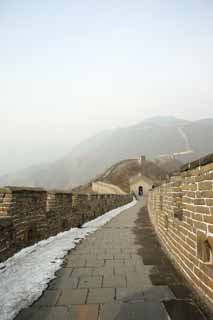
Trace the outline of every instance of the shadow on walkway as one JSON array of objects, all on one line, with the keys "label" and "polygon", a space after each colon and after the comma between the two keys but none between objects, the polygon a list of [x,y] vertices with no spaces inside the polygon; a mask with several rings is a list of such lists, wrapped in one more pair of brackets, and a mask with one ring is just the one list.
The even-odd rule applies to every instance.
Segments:
[{"label": "shadow on walkway", "polygon": [[[169,258],[167,257],[160,244],[149,217],[147,208],[143,207],[139,212],[134,231],[136,235],[136,244],[139,244],[141,247],[138,251],[145,265],[153,266],[150,271],[150,278],[154,286],[168,286],[174,294],[175,298],[167,301],[162,301],[171,319],[172,320],[197,320],[212,319],[210,312],[202,303],[186,283],[186,281],[177,271],[172,264]],[[153,294],[154,292],[156,287],[154,287]]]}]

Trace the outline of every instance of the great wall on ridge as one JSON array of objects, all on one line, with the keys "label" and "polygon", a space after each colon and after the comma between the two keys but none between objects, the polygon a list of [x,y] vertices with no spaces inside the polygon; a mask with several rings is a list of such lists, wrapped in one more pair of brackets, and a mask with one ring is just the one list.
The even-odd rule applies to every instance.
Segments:
[{"label": "great wall on ridge", "polygon": [[[178,270],[211,310],[213,303],[213,153],[207,156],[183,166],[180,172],[172,176],[160,186],[153,188],[145,194],[149,216],[156,233],[165,251]],[[4,261],[22,248],[74,227],[80,227],[84,222],[92,220],[108,211],[128,203],[132,200],[132,194],[78,194],[62,191],[46,191],[42,189],[11,187],[0,188],[0,262]]]}]

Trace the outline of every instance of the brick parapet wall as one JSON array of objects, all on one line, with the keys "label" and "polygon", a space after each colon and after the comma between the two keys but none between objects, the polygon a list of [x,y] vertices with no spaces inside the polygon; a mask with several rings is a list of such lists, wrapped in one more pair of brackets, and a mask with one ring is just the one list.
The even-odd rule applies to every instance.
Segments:
[{"label": "brick parapet wall", "polygon": [[191,168],[188,164],[181,172],[180,176],[172,177],[169,182],[151,191],[148,198],[148,208],[150,217],[157,233],[167,251],[177,266],[197,291],[206,301],[212,309],[213,303],[213,161],[196,167],[194,162]]},{"label": "brick parapet wall", "polygon": [[42,189],[34,188],[28,188],[9,187],[0,189],[0,263],[22,248],[30,245],[40,240],[50,237],[74,227],[79,227],[85,222],[101,215],[112,209],[125,204],[131,201],[131,195],[117,195],[75,194],[58,190],[48,192]]}]

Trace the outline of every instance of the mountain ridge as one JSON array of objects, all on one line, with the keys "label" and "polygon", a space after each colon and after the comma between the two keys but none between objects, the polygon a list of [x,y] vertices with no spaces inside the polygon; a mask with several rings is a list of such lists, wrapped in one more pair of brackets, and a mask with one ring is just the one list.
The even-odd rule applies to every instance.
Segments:
[{"label": "mountain ridge", "polygon": [[13,185],[22,186],[43,187],[48,189],[55,188],[69,189],[86,183],[93,179],[106,170],[115,163],[130,158],[136,158],[143,154],[151,159],[160,158],[173,158],[186,162],[193,160],[213,151],[213,146],[212,140],[213,134],[213,119],[203,119],[195,121],[191,121],[180,119],[173,117],[153,117],[137,124],[127,127],[118,128],[113,130],[106,130],[78,144],[64,157],[56,161],[28,168],[11,175],[5,175],[0,177],[0,185]]}]

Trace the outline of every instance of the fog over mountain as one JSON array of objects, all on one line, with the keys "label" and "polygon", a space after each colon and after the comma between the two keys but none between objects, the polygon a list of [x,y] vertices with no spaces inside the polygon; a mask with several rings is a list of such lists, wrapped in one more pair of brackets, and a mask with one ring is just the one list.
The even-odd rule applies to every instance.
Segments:
[{"label": "fog over mountain", "polygon": [[213,119],[207,119],[196,121],[188,121],[171,117],[154,117],[132,126],[102,132],[95,136],[84,141],[75,147],[64,157],[57,161],[43,165],[34,166],[13,174],[0,177],[0,185],[9,185],[32,186],[48,188],[71,188],[87,182],[103,172],[109,167],[120,160],[138,157],[143,154],[152,159],[160,157],[164,158],[172,156],[184,162],[195,159],[213,151]]},{"label": "fog over mountain", "polygon": [[[118,158],[127,157],[132,153],[144,151],[152,155],[151,143],[156,144],[156,155],[164,151],[158,143],[157,128],[161,123],[162,136],[170,130],[162,124],[172,123],[171,119],[150,121],[138,125],[134,124],[157,115],[164,116],[169,115],[193,121],[203,118],[213,118],[213,22],[213,1],[189,0],[168,1],[134,0],[130,1],[118,0],[91,0],[69,1],[65,0],[7,1],[0,1],[0,170],[0,176],[34,166],[26,172],[20,173],[23,183],[31,181],[31,184],[43,182],[48,185],[53,172],[56,171],[56,185],[76,184],[79,180],[78,170],[89,167],[95,152],[106,149],[102,156],[106,160],[94,162],[96,167],[90,169],[92,175]],[[186,134],[197,134],[193,125],[184,131],[176,130],[175,146],[185,141],[185,149],[190,149],[192,145],[187,145]],[[65,163],[64,167],[70,166],[70,173],[65,169],[63,180],[62,165],[59,182],[57,164]],[[116,150],[109,149],[110,142],[118,151],[118,156],[114,157]],[[85,169],[80,180],[84,180],[89,173]],[[91,155],[88,159],[82,158],[82,151]],[[198,134],[196,138],[200,146],[202,134]],[[122,145],[127,136],[128,147]],[[95,135],[88,143],[83,141]],[[142,136],[146,136],[150,139],[150,143]],[[72,148],[82,141],[79,147]],[[174,131],[170,139],[174,138]]]}]

